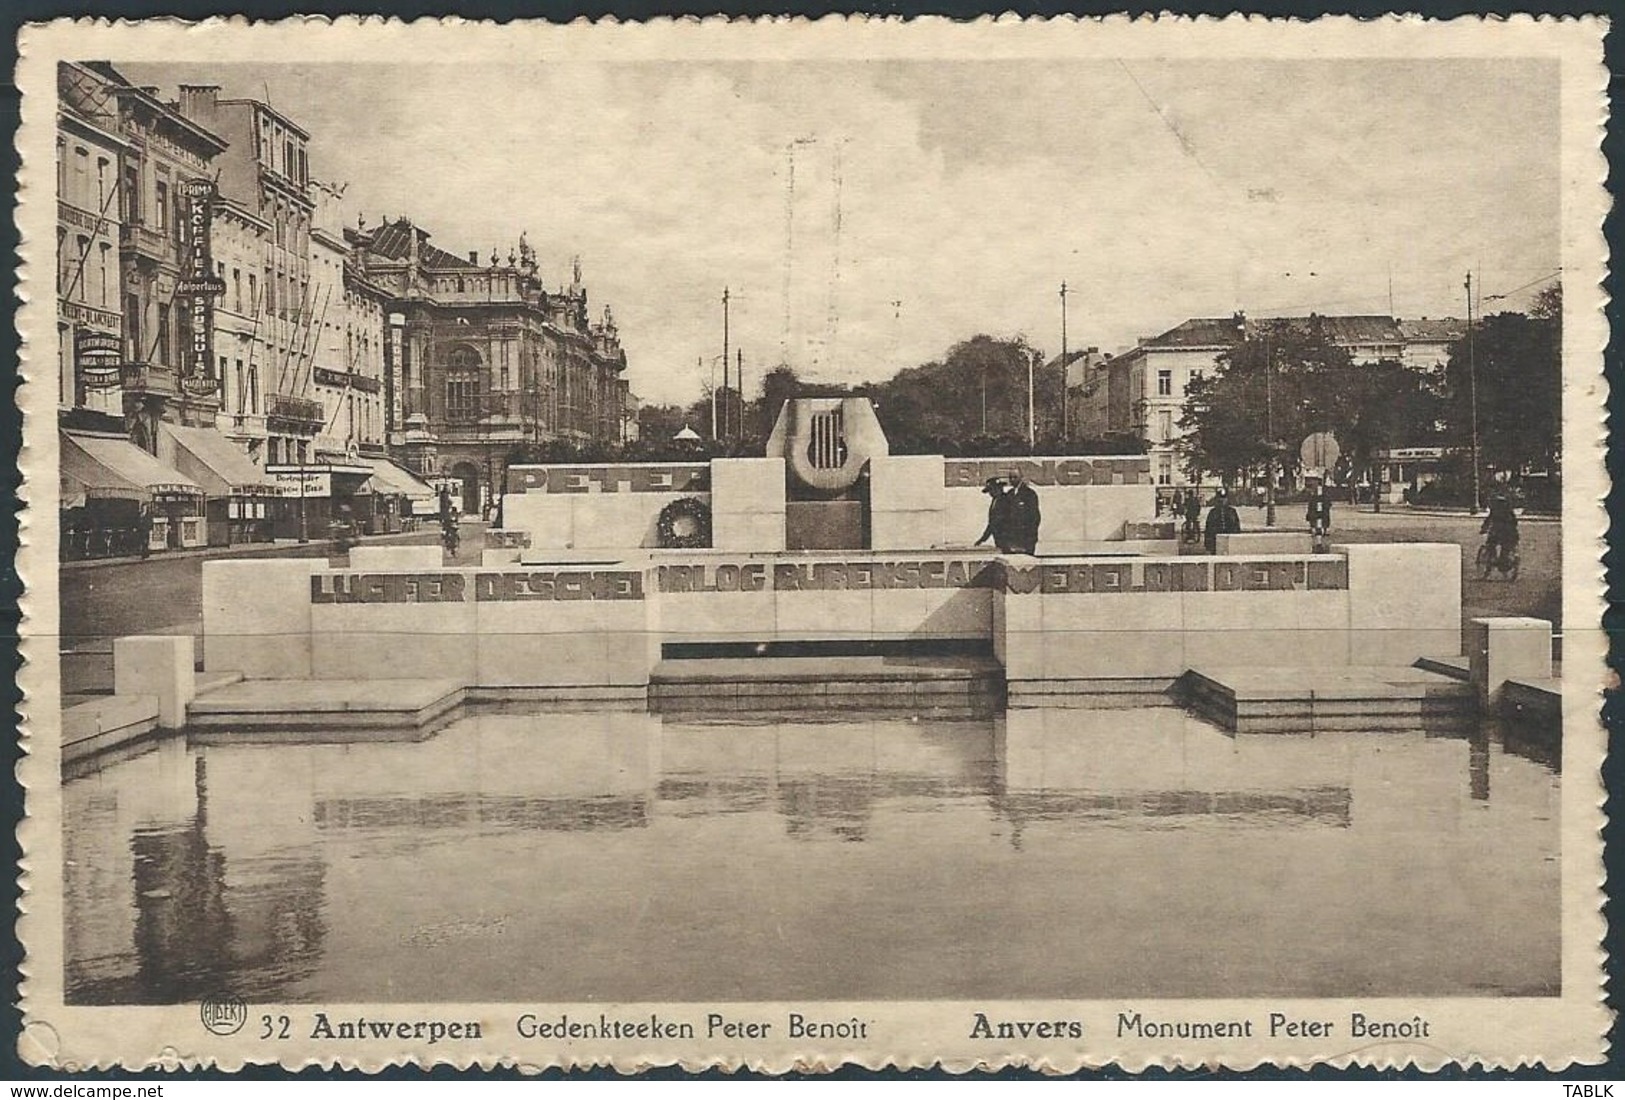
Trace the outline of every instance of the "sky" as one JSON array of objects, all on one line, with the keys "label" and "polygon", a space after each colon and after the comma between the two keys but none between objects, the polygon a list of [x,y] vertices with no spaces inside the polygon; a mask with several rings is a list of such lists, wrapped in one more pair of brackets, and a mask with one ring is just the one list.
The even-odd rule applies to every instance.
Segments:
[{"label": "sky", "polygon": [[1193,316],[1361,313],[1462,317],[1469,269],[1491,310],[1521,307],[1560,270],[1557,65],[1539,60],[1133,60],[206,64],[120,64],[125,75],[172,98],[177,83],[220,83],[223,95],[264,99],[311,133],[311,174],[345,185],[352,221],[409,215],[451,253],[508,251],[525,230],[549,286],[563,286],[578,255],[594,316],[610,304],[628,356],[631,388],[648,403],[695,400],[723,349],[723,288],[729,289],[730,347],[744,352],[747,391],[779,361],[820,382],[877,379],[936,358],[970,335],[1023,336],[1052,356],[1061,350],[1061,282],[1067,283],[1068,347],[1118,351]]}]

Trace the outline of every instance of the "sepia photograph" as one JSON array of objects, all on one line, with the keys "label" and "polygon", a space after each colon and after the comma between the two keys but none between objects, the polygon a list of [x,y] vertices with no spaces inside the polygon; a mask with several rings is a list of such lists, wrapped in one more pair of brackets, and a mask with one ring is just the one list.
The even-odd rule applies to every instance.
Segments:
[{"label": "sepia photograph", "polygon": [[158,1054],[279,1062],[386,1055],[548,1064],[917,1064],[955,1056],[995,1065],[1355,1060],[1374,1065],[1602,1054],[1598,959],[1601,453],[1600,24],[1066,24],[568,27],[382,24],[52,24],[24,37],[26,339],[31,863],[27,1016],[52,1028],[24,1057],[59,1064]]}]

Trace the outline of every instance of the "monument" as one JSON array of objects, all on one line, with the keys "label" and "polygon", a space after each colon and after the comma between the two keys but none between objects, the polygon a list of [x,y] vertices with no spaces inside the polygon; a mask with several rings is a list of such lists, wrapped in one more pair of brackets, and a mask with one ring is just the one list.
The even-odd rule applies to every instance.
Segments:
[{"label": "monument", "polygon": [[[982,458],[891,454],[872,409],[862,399],[814,399],[786,404],[763,456],[690,462],[515,466],[503,510],[510,529],[476,568],[445,566],[439,547],[356,548],[343,568],[311,559],[220,561],[204,565],[204,667],[257,680],[361,683],[408,679],[443,685],[445,698],[747,706],[811,695],[827,706],[1135,698],[1168,693],[1197,671],[1207,691],[1226,669],[1276,669],[1285,681],[1350,668],[1394,667],[1461,652],[1459,553],[1454,545],[1340,545],[1323,554],[1272,545],[1205,557],[1180,556],[1172,531],[1152,521],[1155,489],[1145,455]],[[1019,470],[1043,497],[1044,524],[1038,556],[1002,553],[969,545],[985,520],[984,480]]]}]

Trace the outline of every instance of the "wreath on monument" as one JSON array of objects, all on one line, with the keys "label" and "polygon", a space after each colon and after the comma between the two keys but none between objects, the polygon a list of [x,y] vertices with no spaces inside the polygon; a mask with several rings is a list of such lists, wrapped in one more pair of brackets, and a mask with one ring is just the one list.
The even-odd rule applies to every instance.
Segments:
[{"label": "wreath on monument", "polygon": [[706,502],[694,497],[684,497],[670,502],[661,510],[657,522],[657,536],[659,545],[663,548],[700,548],[709,547],[711,543],[712,514]]}]

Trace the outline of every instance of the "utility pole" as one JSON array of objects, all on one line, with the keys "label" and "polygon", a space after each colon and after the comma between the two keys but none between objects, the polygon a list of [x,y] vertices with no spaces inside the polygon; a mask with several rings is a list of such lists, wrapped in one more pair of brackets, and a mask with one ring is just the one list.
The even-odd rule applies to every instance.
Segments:
[{"label": "utility pole", "polygon": [[1472,501],[1472,514],[1477,515],[1481,508],[1479,437],[1475,342],[1472,288],[1472,274],[1470,270],[1466,275],[1468,364],[1469,368],[1471,416],[1471,451],[1473,496]]},{"label": "utility pole", "polygon": [[[717,438],[717,400],[716,367],[715,360],[713,360],[711,366],[710,386],[711,396],[711,438],[714,443]],[[704,371],[704,359],[700,357],[697,365]]]},{"label": "utility pole", "polygon": [[742,348],[735,349],[736,361],[736,384],[738,392],[738,421],[736,425],[736,439],[742,439],[745,404],[743,394],[743,361]]},{"label": "utility pole", "polygon": [[[722,297],[723,317],[723,339],[722,358],[723,386],[725,393],[728,389],[729,367],[729,321],[729,305],[730,297],[729,288],[725,286]],[[730,400],[725,398],[723,413],[723,434],[728,434],[732,431],[729,425],[730,415],[729,408]]]},{"label": "utility pole", "polygon": [[1062,390],[1061,413],[1061,439],[1063,443],[1069,441],[1069,376],[1067,318],[1067,300],[1068,288],[1064,279],[1059,290],[1061,309],[1061,384]]}]

